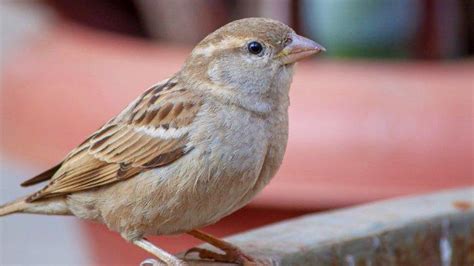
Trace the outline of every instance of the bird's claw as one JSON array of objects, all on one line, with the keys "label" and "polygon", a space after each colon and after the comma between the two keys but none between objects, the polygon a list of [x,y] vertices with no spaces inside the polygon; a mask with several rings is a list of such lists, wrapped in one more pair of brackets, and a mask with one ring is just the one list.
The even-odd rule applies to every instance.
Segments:
[{"label": "bird's claw", "polygon": [[182,261],[174,263],[168,264],[162,261],[150,258],[145,260],[140,263],[140,266],[165,266],[169,265],[176,266],[184,266],[188,265],[186,262]]},{"label": "bird's claw", "polygon": [[166,265],[163,262],[153,259],[150,258],[145,260],[140,263],[140,266],[157,266]]},{"label": "bird's claw", "polygon": [[218,262],[235,263],[246,266],[251,266],[258,265],[255,260],[251,257],[245,254],[239,249],[235,249],[223,250],[227,253],[223,254],[201,248],[195,247],[190,249],[185,253],[185,257],[191,253],[197,253],[200,259],[205,259],[212,260]]}]

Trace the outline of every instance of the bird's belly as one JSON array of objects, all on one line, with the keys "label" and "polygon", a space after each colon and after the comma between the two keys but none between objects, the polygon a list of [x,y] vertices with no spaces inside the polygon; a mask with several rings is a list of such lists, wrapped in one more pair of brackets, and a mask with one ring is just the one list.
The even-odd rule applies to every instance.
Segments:
[{"label": "bird's belly", "polygon": [[[250,138],[243,133],[234,137],[241,142],[226,142],[226,140],[212,140],[218,142],[216,150],[208,147],[214,147],[208,143],[196,147],[188,154],[169,166],[154,169],[143,173],[138,176],[117,183],[100,191],[94,207],[100,214],[99,220],[105,223],[110,229],[120,232],[125,238],[130,239],[140,237],[146,234],[174,234],[188,231],[216,222],[223,217],[242,207],[242,199],[249,196],[257,182],[260,174],[266,153],[267,142],[263,136],[254,133]],[[80,202],[80,195],[76,195],[76,202]]]},{"label": "bird's belly", "polygon": [[[219,158],[208,164],[207,173],[199,173],[188,176],[188,181],[179,185],[182,189],[180,193],[173,196],[171,201],[176,202],[174,209],[180,215],[176,215],[168,210],[163,211],[171,214],[163,224],[162,222],[155,233],[162,234],[171,234],[184,232],[214,223],[241,207],[241,202],[244,197],[251,193],[258,180],[265,155],[265,147],[256,144],[245,152],[240,153],[238,152],[219,153],[214,156]],[[220,152],[224,151],[221,145]],[[250,151],[253,156],[248,156]]]}]

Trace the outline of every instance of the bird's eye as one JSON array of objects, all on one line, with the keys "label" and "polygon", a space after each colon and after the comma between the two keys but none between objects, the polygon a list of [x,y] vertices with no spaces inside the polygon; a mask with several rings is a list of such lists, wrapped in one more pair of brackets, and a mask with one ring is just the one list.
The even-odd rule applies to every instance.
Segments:
[{"label": "bird's eye", "polygon": [[250,42],[247,47],[249,52],[256,55],[261,53],[263,49],[263,45],[261,43],[254,41],[252,42]]}]

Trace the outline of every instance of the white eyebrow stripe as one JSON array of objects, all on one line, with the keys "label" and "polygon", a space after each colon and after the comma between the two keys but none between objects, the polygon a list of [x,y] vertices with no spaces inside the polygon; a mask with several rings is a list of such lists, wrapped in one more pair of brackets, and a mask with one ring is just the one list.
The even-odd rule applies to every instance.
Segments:
[{"label": "white eyebrow stripe", "polygon": [[214,52],[216,49],[217,51],[217,47],[211,43],[211,44],[207,45],[209,46],[204,47],[200,47],[193,50],[192,54],[195,55],[201,55],[206,57],[210,57]]},{"label": "white eyebrow stripe", "polygon": [[193,55],[202,55],[206,57],[210,57],[214,52],[214,51],[219,50],[232,48],[239,47],[243,42],[243,40],[238,38],[232,37],[228,37],[223,40],[215,44],[210,42],[207,46],[203,47],[199,47],[195,48],[192,52]]},{"label": "white eyebrow stripe", "polygon": [[159,138],[167,140],[168,139],[179,138],[188,133],[190,129],[189,126],[187,126],[179,128],[170,128],[166,129],[162,127],[154,128],[156,127],[148,126],[141,126],[139,127],[135,127],[134,130],[135,132],[144,133],[152,137]]}]

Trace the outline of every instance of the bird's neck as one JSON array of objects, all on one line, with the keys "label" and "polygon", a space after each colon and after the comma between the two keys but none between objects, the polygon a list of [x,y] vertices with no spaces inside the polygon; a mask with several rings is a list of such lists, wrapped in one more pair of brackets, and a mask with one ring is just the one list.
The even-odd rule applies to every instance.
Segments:
[{"label": "bird's neck", "polygon": [[263,92],[251,91],[215,83],[209,79],[205,80],[193,78],[183,78],[185,75],[181,75],[180,82],[184,83],[185,88],[190,89],[203,97],[211,97],[225,104],[233,105],[251,112],[264,115],[276,111],[276,109],[287,109],[289,104],[289,99],[288,95],[293,72],[292,69],[280,75],[276,75],[274,81],[271,82],[271,87]]}]

